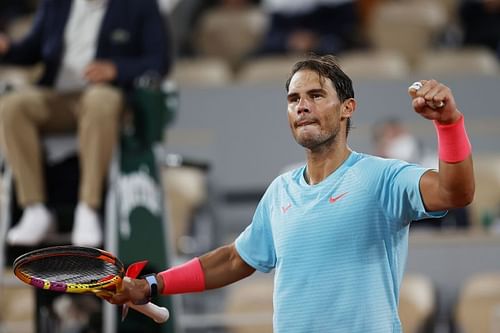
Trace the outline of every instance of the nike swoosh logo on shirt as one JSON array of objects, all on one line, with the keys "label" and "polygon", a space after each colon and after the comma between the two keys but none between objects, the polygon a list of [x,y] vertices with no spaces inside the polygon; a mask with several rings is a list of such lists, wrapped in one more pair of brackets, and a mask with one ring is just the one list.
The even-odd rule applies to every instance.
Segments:
[{"label": "nike swoosh logo on shirt", "polygon": [[347,194],[348,194],[348,192],[344,192],[346,193],[343,193],[337,196],[332,196],[329,198],[329,202],[333,204],[334,203],[343,197]]},{"label": "nike swoosh logo on shirt", "polygon": [[283,214],[287,213],[287,212],[291,207],[292,206],[290,202],[287,206],[283,206],[281,207]]}]

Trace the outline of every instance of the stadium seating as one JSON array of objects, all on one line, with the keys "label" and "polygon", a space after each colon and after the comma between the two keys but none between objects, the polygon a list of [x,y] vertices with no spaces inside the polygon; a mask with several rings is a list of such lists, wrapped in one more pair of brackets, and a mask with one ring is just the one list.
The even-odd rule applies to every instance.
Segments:
[{"label": "stadium seating", "polygon": [[241,9],[237,9],[220,7],[216,7],[206,12],[201,18],[195,34],[193,42],[195,50],[201,55],[207,57],[212,57],[224,60],[233,67],[237,67],[243,59],[255,50],[259,46],[267,25],[266,15],[257,7],[252,7]]},{"label": "stadium seating", "polygon": [[489,50],[485,48],[462,48],[460,49],[447,49],[435,51],[427,51],[422,53],[415,66],[415,72],[424,77],[459,76],[475,75],[488,76],[495,76],[499,74],[499,65],[495,55]]},{"label": "stadium seating", "polygon": [[255,84],[262,83],[279,83],[283,84],[286,80],[290,72],[291,68],[298,58],[294,56],[267,56],[247,61],[238,73],[236,78],[239,82]]},{"label": "stadium seating", "polygon": [[368,30],[368,38],[373,46],[377,49],[386,50],[395,50],[404,54],[410,64],[414,63],[422,52],[432,47],[433,42],[448,22],[447,14],[443,6],[436,2],[426,1],[393,1],[382,2],[374,10]]},{"label": "stadium seating", "polygon": [[[476,188],[474,201],[470,204],[471,220],[477,229],[483,227],[481,224],[486,222],[484,220],[489,217],[494,218],[495,214],[499,214],[500,194],[500,156],[492,154],[475,154],[474,159],[474,167],[476,184]],[[494,131],[498,130],[498,123],[494,122],[489,125],[485,123],[479,123],[478,125],[486,135],[488,131]]]},{"label": "stadium seating", "polygon": [[404,57],[398,52],[386,50],[381,50],[377,51],[357,51],[340,54],[339,61],[343,69],[353,80],[358,79],[404,79],[408,77],[410,73],[410,67]]},{"label": "stadium seating", "polygon": [[460,332],[467,333],[492,333],[500,331],[500,272],[482,273],[471,277],[463,287],[461,291],[457,306],[456,319]]},{"label": "stadium seating", "polygon": [[412,333],[425,332],[429,325],[431,325],[436,309],[436,292],[432,282],[430,279],[423,275],[417,274],[406,274],[403,280],[400,292],[400,296],[399,313],[403,328],[405,333]]},{"label": "stadium seating", "polygon": [[267,276],[251,276],[253,277],[240,282],[233,287],[230,287],[226,303],[226,313],[233,318],[238,318],[240,319],[228,324],[228,333],[252,333],[256,332],[263,333],[273,333],[272,320],[273,306],[272,302],[273,288],[273,280]]},{"label": "stadium seating", "polygon": [[180,87],[220,86],[227,85],[232,81],[232,71],[226,62],[222,60],[214,58],[194,58],[192,59],[179,59],[176,63],[174,70],[171,77]]}]

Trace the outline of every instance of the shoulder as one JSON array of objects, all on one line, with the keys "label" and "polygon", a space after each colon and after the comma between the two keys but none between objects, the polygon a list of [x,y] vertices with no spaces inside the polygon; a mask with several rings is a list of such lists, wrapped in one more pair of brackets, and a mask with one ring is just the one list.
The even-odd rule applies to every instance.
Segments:
[{"label": "shoulder", "polygon": [[387,169],[396,168],[413,165],[413,164],[401,160],[384,158],[368,154],[362,153],[358,153],[352,152],[357,155],[355,160],[354,165],[361,168],[370,167],[376,170],[380,169],[381,170]]},{"label": "shoulder", "polygon": [[282,185],[288,185],[292,183],[294,183],[298,184],[303,176],[305,167],[305,163],[299,163],[294,165],[290,168],[274,179],[273,183],[274,183]]},{"label": "shoulder", "polygon": [[352,152],[353,156],[350,160],[349,170],[353,171],[362,172],[367,172],[374,173],[385,169],[398,162],[395,160],[387,159],[372,155],[364,153]]},{"label": "shoulder", "polygon": [[292,186],[299,186],[301,177],[302,177],[304,171],[305,165],[300,165],[298,164],[284,172],[279,175],[270,183],[265,192],[264,196],[267,197],[271,196],[272,194],[276,194],[282,190],[286,190]]},{"label": "shoulder", "polygon": [[145,11],[151,10],[152,8],[156,9],[159,8],[158,5],[157,0],[143,0],[139,1],[135,0],[108,0],[110,5],[116,4],[118,6],[136,10],[140,12]]},{"label": "shoulder", "polygon": [[61,19],[67,16],[70,10],[72,1],[64,0],[42,0],[38,2],[37,11],[37,18],[34,19],[40,23],[41,20],[45,24],[49,24],[49,26],[59,26],[65,22]]},{"label": "shoulder", "polygon": [[70,4],[71,2],[72,1],[58,0],[41,0],[40,2],[39,0],[38,8],[41,9],[45,8],[50,7],[58,8],[63,6],[66,4]]},{"label": "shoulder", "polygon": [[393,179],[400,174],[405,172],[405,170],[420,169],[421,167],[408,162],[396,159],[389,159],[361,153],[356,153],[357,155],[354,161],[350,167],[350,172],[354,174],[362,183],[373,181],[377,182],[387,180]]},{"label": "shoulder", "polygon": [[39,2],[39,7],[46,7],[51,6],[49,7],[63,8],[71,6],[71,5],[73,2],[73,0],[42,0],[40,1]]},{"label": "shoulder", "polygon": [[150,22],[158,22],[157,19],[162,17],[159,7],[156,0],[108,0],[107,9],[109,13],[106,17],[111,21],[116,21],[123,25],[136,26],[137,21],[141,22],[145,21]]}]

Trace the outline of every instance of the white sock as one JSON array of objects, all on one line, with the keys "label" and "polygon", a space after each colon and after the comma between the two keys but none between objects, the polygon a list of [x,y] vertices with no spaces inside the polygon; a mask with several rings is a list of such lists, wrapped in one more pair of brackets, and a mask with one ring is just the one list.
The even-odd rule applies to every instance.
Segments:
[{"label": "white sock", "polygon": [[72,241],[73,245],[82,246],[97,247],[101,245],[103,236],[102,231],[97,212],[85,203],[81,202],[76,206],[74,222],[72,233]]}]

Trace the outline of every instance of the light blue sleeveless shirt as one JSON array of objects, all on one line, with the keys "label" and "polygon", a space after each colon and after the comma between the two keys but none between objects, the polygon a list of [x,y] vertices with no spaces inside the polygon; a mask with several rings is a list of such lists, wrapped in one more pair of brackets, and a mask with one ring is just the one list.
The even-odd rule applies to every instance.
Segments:
[{"label": "light blue sleeveless shirt", "polygon": [[429,213],[425,210],[419,190],[419,179],[428,169],[401,161],[383,159],[369,155],[352,152],[348,158],[338,169],[319,184],[309,186],[304,179],[304,166],[277,177],[269,187],[258,205],[252,222],[235,241],[237,251],[244,261],[259,271],[268,272],[275,268],[273,304],[274,308],[273,324],[275,333],[387,332],[401,332],[401,324],[398,315],[399,292],[407,255],[409,221],[430,217],[441,217],[443,212]]}]

